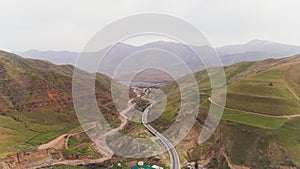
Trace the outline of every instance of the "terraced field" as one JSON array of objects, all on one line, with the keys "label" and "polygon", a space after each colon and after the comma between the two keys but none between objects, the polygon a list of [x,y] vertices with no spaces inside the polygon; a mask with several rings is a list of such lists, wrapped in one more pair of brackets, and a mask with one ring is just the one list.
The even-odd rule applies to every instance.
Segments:
[{"label": "terraced field", "polygon": [[260,72],[250,77],[235,83],[228,87],[227,99],[227,103],[226,107],[239,110],[254,112],[262,114],[277,115],[291,115],[300,113],[300,103],[296,96],[295,98],[294,92],[290,88],[289,84],[285,81],[285,76],[289,76],[287,75],[284,70],[280,70],[277,68],[273,68],[275,69]]},{"label": "terraced field", "polygon": [[[267,135],[272,142],[272,140],[283,146],[289,157],[295,163],[300,164],[300,146],[299,139],[300,117],[299,82],[300,68],[299,56],[290,58],[292,61],[274,66],[255,73],[231,83],[228,87],[226,107],[225,111],[223,115],[223,120],[240,124],[251,127],[247,131],[253,131],[262,135]],[[246,155],[237,153],[233,157],[238,156],[242,157]],[[235,129],[236,125],[228,125]],[[242,158],[237,158],[237,162]],[[238,126],[243,128],[249,128],[240,126]]]},{"label": "terraced field", "polygon": [[[213,148],[221,142],[225,148],[225,151],[233,164],[251,166],[255,168],[267,168],[285,164],[289,165],[288,159],[300,166],[300,98],[300,56],[291,57],[277,60],[273,59],[255,62],[251,62],[239,63],[225,68],[227,83],[227,98],[221,124],[222,128],[219,128],[219,134],[216,133],[215,138],[222,133],[222,135],[227,135],[225,140],[217,142],[213,139],[203,146]],[[210,95],[210,82],[206,71],[195,73],[201,93],[200,113],[197,119],[200,124],[203,124],[204,120],[209,109],[210,103],[209,99]],[[169,99],[163,116],[159,117],[163,120],[172,122],[176,117],[175,113],[180,105],[172,98],[177,98],[178,96],[175,84],[171,84],[163,88]],[[164,126],[158,126],[162,131]]]}]

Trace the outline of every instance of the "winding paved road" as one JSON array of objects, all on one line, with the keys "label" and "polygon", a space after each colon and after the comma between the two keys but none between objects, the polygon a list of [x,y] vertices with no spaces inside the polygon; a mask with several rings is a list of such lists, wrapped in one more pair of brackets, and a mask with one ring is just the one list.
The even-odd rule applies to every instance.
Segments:
[{"label": "winding paved road", "polygon": [[154,135],[161,140],[162,143],[164,144],[168,151],[170,157],[171,165],[171,169],[179,169],[181,168],[180,163],[179,157],[176,150],[170,141],[157,131],[150,125],[147,121],[148,114],[150,110],[156,102],[154,101],[153,101],[150,106],[147,107],[144,111],[142,118],[142,122],[145,127]]}]

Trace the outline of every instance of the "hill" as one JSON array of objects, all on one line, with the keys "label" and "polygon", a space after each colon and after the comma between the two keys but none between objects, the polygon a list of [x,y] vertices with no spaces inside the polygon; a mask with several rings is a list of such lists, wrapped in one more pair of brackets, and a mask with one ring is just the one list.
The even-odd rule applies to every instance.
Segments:
[{"label": "hill", "polygon": [[[22,58],[14,54],[0,51],[0,119],[1,123],[0,130],[0,157],[20,151],[33,149],[39,145],[47,142],[64,133],[68,133],[72,129],[78,127],[79,125],[73,105],[72,92],[72,75],[74,67],[70,65],[66,65],[58,66],[46,61],[27,59]],[[109,92],[111,79],[101,74],[97,74],[96,83],[96,95],[99,107],[104,113],[105,118],[109,119],[110,123],[114,126],[121,122],[116,118],[117,114],[116,109],[113,105],[111,96]],[[106,103],[105,106],[100,106],[100,103]]]},{"label": "hill", "polygon": [[[206,143],[199,145],[197,140],[207,115],[210,104],[218,104],[209,99],[210,95],[210,85],[208,76],[206,71],[202,71],[194,74],[198,81],[201,94],[200,112],[197,118],[197,122],[187,138],[181,142],[178,148],[187,161],[197,161],[201,164],[205,164],[207,167],[216,168],[242,167],[251,168],[297,168],[296,165],[300,165],[300,144],[299,140],[300,116],[300,55],[281,59],[271,59],[255,62],[243,62],[231,66],[225,67],[227,82],[227,98],[224,112],[221,123],[210,139]],[[158,130],[163,131],[167,129],[176,118],[176,113],[180,106],[178,98],[179,94],[176,83],[174,83],[161,88],[167,94],[168,102],[163,115],[159,119],[152,123]]]}]

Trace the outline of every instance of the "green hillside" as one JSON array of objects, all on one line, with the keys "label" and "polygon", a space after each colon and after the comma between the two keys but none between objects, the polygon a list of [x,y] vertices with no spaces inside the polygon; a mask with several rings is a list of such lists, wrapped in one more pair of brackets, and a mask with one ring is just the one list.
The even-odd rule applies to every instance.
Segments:
[{"label": "green hillside", "polygon": [[[216,160],[227,165],[228,161],[223,154],[228,156],[231,164],[247,166],[251,168],[267,168],[289,166],[293,166],[293,163],[300,165],[300,134],[299,132],[300,124],[300,55],[282,59],[271,59],[255,62],[245,62],[236,64],[225,68],[227,83],[227,96],[225,108],[221,123],[215,133],[209,141],[202,146],[195,144],[193,149],[183,150],[188,152],[188,159],[199,159],[201,155],[206,158],[211,157],[210,165],[215,167],[219,164],[212,161]],[[179,100],[175,100],[179,95],[176,84],[174,83],[162,88],[167,95],[168,101],[164,114],[157,121],[164,121],[163,126],[158,122],[153,122],[153,124],[158,130],[163,131],[172,124],[180,107]],[[199,87],[201,94],[200,113],[197,119],[201,127],[206,117],[210,103],[208,99],[210,96],[210,83],[206,70],[195,74],[198,81]],[[217,151],[220,153],[211,154],[211,151]],[[170,122],[166,125],[166,121]],[[200,132],[198,128],[196,132]]]},{"label": "green hillside", "polygon": [[[45,143],[79,125],[73,106],[72,93],[72,80],[73,66],[68,65],[58,66],[45,61],[24,59],[14,54],[0,51],[0,137],[0,157],[20,151],[34,148],[41,143]],[[106,117],[112,125],[118,125],[120,121],[116,116],[116,110],[112,103],[110,92],[110,79],[104,75],[98,74],[96,82],[96,96],[99,103],[106,103],[104,107],[100,107]]]}]

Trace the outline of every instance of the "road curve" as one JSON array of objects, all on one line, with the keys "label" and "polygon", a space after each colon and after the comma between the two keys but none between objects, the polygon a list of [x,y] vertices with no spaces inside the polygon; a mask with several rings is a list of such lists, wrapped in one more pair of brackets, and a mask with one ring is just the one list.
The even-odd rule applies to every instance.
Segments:
[{"label": "road curve", "polygon": [[176,150],[170,141],[157,131],[150,125],[147,121],[148,114],[153,105],[157,102],[153,101],[150,106],[147,107],[144,111],[142,118],[142,122],[145,127],[154,135],[158,138],[160,139],[160,140],[164,145],[167,149],[170,157],[171,165],[170,169],[179,169],[181,168],[180,164],[179,157]]}]

